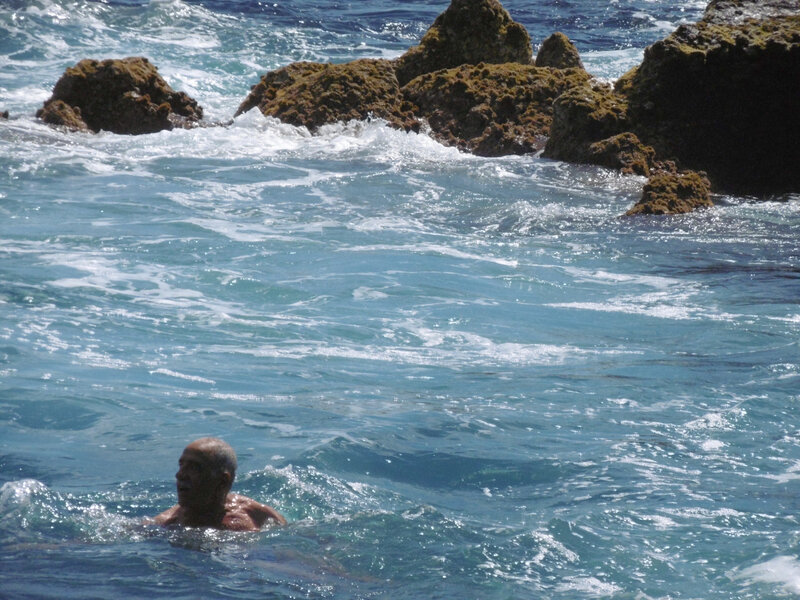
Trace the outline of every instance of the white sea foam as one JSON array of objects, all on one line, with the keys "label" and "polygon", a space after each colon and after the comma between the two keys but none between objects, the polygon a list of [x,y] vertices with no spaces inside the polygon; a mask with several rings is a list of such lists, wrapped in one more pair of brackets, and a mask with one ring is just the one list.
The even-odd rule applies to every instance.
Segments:
[{"label": "white sea foam", "polygon": [[158,368],[149,372],[152,374],[158,374],[194,382],[205,383],[213,385],[216,383],[214,380],[200,376],[187,374],[164,368]]},{"label": "white sea foam", "polygon": [[768,561],[737,570],[729,571],[728,576],[735,581],[742,581],[746,587],[761,583],[776,584],[779,590],[786,594],[800,595],[800,560],[791,556],[776,556]]},{"label": "white sea foam", "polygon": [[560,592],[573,593],[579,593],[591,597],[607,597],[615,595],[622,592],[622,588],[612,583],[602,581],[595,577],[570,577],[556,585],[556,590]]}]

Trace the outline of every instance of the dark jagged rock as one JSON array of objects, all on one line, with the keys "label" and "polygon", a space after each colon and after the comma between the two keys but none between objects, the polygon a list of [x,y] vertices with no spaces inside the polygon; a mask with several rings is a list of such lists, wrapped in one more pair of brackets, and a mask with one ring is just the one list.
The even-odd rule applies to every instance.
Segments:
[{"label": "dark jagged rock", "polygon": [[162,78],[155,67],[145,57],[130,58],[99,61],[86,59],[67,69],[55,85],[52,96],[37,113],[37,117],[54,124],[77,130],[87,129],[95,132],[105,130],[121,134],[142,134],[195,125],[202,117],[202,108],[185,93],[174,91]]},{"label": "dark jagged rock", "polygon": [[264,115],[275,117],[286,123],[307,127],[312,133],[322,125],[355,119],[379,118],[384,119],[392,126],[407,130],[419,130],[419,123],[412,113],[412,107],[403,100],[391,61],[377,59],[362,59],[343,64],[298,63],[266,75],[239,109],[238,114],[256,104]]},{"label": "dark jagged rock", "polygon": [[543,155],[548,158],[579,163],[592,163],[594,157],[603,153],[589,149],[593,144],[628,131],[627,104],[624,98],[614,93],[610,86],[591,80],[580,86],[573,86],[555,100],[553,111],[553,121],[549,137]]},{"label": "dark jagged rock", "polygon": [[0,119],[8,120],[9,118],[9,113],[7,110],[5,111],[0,112]]},{"label": "dark jagged rock", "polygon": [[[643,63],[619,82],[616,89],[628,97],[630,127],[646,143],[652,145],[660,156],[675,157],[686,167],[706,171],[716,188],[731,192],[764,195],[800,190],[800,143],[800,112],[797,107],[800,96],[800,14],[758,20],[735,20],[734,24],[722,24],[734,4],[748,9],[753,8],[754,2],[716,2],[707,11],[711,21],[681,26],[670,36],[646,49]],[[759,11],[786,2],[758,4]]]},{"label": "dark jagged rock", "polygon": [[652,147],[643,145],[636,135],[630,132],[625,132],[591,144],[588,149],[588,156],[586,162],[620,171],[624,174],[650,176],[656,162],[655,151]]},{"label": "dark jagged rock", "polygon": [[535,63],[536,67],[571,68],[584,68],[577,49],[567,36],[560,32],[556,32],[546,39],[543,43],[536,56]]},{"label": "dark jagged rock", "polygon": [[710,195],[710,184],[705,174],[692,171],[678,173],[659,173],[650,178],[643,188],[642,198],[627,212],[625,216],[642,215],[670,215],[687,213],[700,208],[713,206]]},{"label": "dark jagged rock", "polygon": [[404,97],[418,108],[418,114],[427,120],[435,137],[443,143],[484,156],[495,156],[533,152],[542,148],[550,129],[554,100],[567,90],[587,82],[591,76],[581,69],[553,69],[510,63],[500,65],[494,64],[464,65],[423,75],[416,78],[403,88]]},{"label": "dark jagged rock", "polygon": [[411,48],[396,61],[397,76],[401,86],[420,75],[465,64],[493,63],[497,64],[510,63],[532,64],[532,50],[529,34],[523,26],[512,20],[508,13],[497,0],[452,0],[450,6],[439,16],[423,37],[419,45]]}]

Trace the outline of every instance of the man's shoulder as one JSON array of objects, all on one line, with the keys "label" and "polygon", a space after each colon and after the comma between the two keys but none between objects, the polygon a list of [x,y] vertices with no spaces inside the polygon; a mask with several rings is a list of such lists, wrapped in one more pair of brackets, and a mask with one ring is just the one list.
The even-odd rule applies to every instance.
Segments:
[{"label": "man's shoulder", "polygon": [[180,522],[181,512],[180,505],[177,504],[152,518],[152,522],[159,525],[172,525]]},{"label": "man's shoulder", "polygon": [[231,493],[228,498],[228,512],[233,522],[242,525],[249,523],[251,528],[260,529],[267,521],[271,520],[280,525],[286,524],[286,519],[271,507],[246,496]]}]

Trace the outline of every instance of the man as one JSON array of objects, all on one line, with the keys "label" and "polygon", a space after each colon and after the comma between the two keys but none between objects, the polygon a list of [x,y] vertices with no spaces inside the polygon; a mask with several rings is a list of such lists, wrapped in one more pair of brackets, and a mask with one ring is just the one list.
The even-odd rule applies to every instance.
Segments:
[{"label": "man", "polygon": [[219,438],[205,437],[191,442],[184,450],[179,460],[179,468],[176,474],[178,504],[154,517],[151,522],[164,526],[210,527],[220,529],[238,531],[257,531],[268,521],[281,525],[286,524],[285,518],[272,508],[247,497],[230,492],[237,467],[237,457],[231,446]]}]

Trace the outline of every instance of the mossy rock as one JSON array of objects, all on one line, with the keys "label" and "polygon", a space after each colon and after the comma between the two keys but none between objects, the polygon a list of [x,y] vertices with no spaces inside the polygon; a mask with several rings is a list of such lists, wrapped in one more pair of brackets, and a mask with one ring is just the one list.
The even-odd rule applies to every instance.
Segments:
[{"label": "mossy rock", "polygon": [[710,184],[705,174],[692,171],[677,173],[659,173],[650,178],[644,187],[641,199],[627,212],[625,216],[642,215],[673,215],[691,212],[699,208],[705,208],[713,206],[710,194]]},{"label": "mossy rock", "polygon": [[483,156],[497,156],[511,154],[523,154],[540,150],[550,132],[554,100],[570,88],[583,85],[591,77],[581,69],[556,69],[509,63],[466,65],[426,74],[416,78],[402,89],[404,97],[430,125],[434,137],[443,143]]},{"label": "mossy rock", "polygon": [[262,76],[260,82],[252,87],[248,96],[240,105],[235,113],[234,118],[257,106],[263,111],[262,107],[268,103],[274,101],[280,90],[287,88],[299,80],[325,69],[324,63],[302,61],[293,63],[269,72]]},{"label": "mossy rock", "polygon": [[769,19],[777,17],[797,15],[800,11],[800,0],[711,0],[706,9],[702,18],[703,22],[731,25],[738,24],[750,19],[760,20]]},{"label": "mossy rock", "polygon": [[618,170],[625,174],[649,176],[656,163],[655,151],[652,147],[643,145],[636,135],[630,132],[625,132],[591,144],[588,149],[588,156],[586,162],[612,169]]},{"label": "mossy rock", "polygon": [[800,14],[757,21],[747,20],[732,25],[706,22],[681,26],[667,38],[649,47],[640,66],[622,78],[615,89],[628,98],[630,127],[644,142],[654,147],[660,156],[677,157],[685,167],[706,171],[718,190],[759,195],[800,191],[800,143],[800,112],[797,108],[800,95]]},{"label": "mossy rock", "polygon": [[238,114],[249,105],[257,105],[263,114],[296,126],[304,126],[314,133],[324,124],[374,118],[385,119],[391,126],[406,130],[419,130],[419,124],[412,112],[412,107],[403,101],[393,67],[390,61],[379,59],[362,59],[342,64],[297,63],[272,74],[267,74],[250,94],[260,99],[248,97],[240,108]]},{"label": "mossy rock", "polygon": [[37,117],[47,124],[52,125],[70,131],[90,132],[91,130],[82,117],[80,108],[71,106],[62,100],[55,100],[46,103],[44,107],[37,112]]},{"label": "mossy rock", "polygon": [[583,85],[572,87],[556,99],[553,108],[553,121],[549,137],[543,155],[548,158],[579,163],[593,163],[598,155],[604,154],[597,148],[591,149],[592,144],[616,136],[629,130],[627,116],[627,103],[624,97],[616,94],[610,86],[594,80],[587,80]]},{"label": "mossy rock", "polygon": [[452,0],[451,4],[435,21],[423,37],[419,45],[413,47],[396,61],[397,76],[401,86],[420,75],[465,64],[493,63],[498,64],[509,63],[532,64],[532,50],[530,36],[524,27],[511,19],[510,15],[497,0]]},{"label": "mossy rock", "polygon": [[[157,68],[144,57],[131,57],[123,59],[111,59],[101,61],[86,59],[67,69],[55,85],[52,96],[36,114],[43,120],[73,129],[81,130],[85,127],[94,132],[105,130],[122,134],[140,134],[191,126],[202,118],[202,108],[185,93],[174,91],[158,73]],[[70,107],[68,111],[63,105]]]},{"label": "mossy rock", "polygon": [[567,68],[584,68],[580,56],[576,47],[569,39],[566,35],[560,32],[556,32],[544,40],[537,54],[535,61],[535,66],[540,67]]}]

